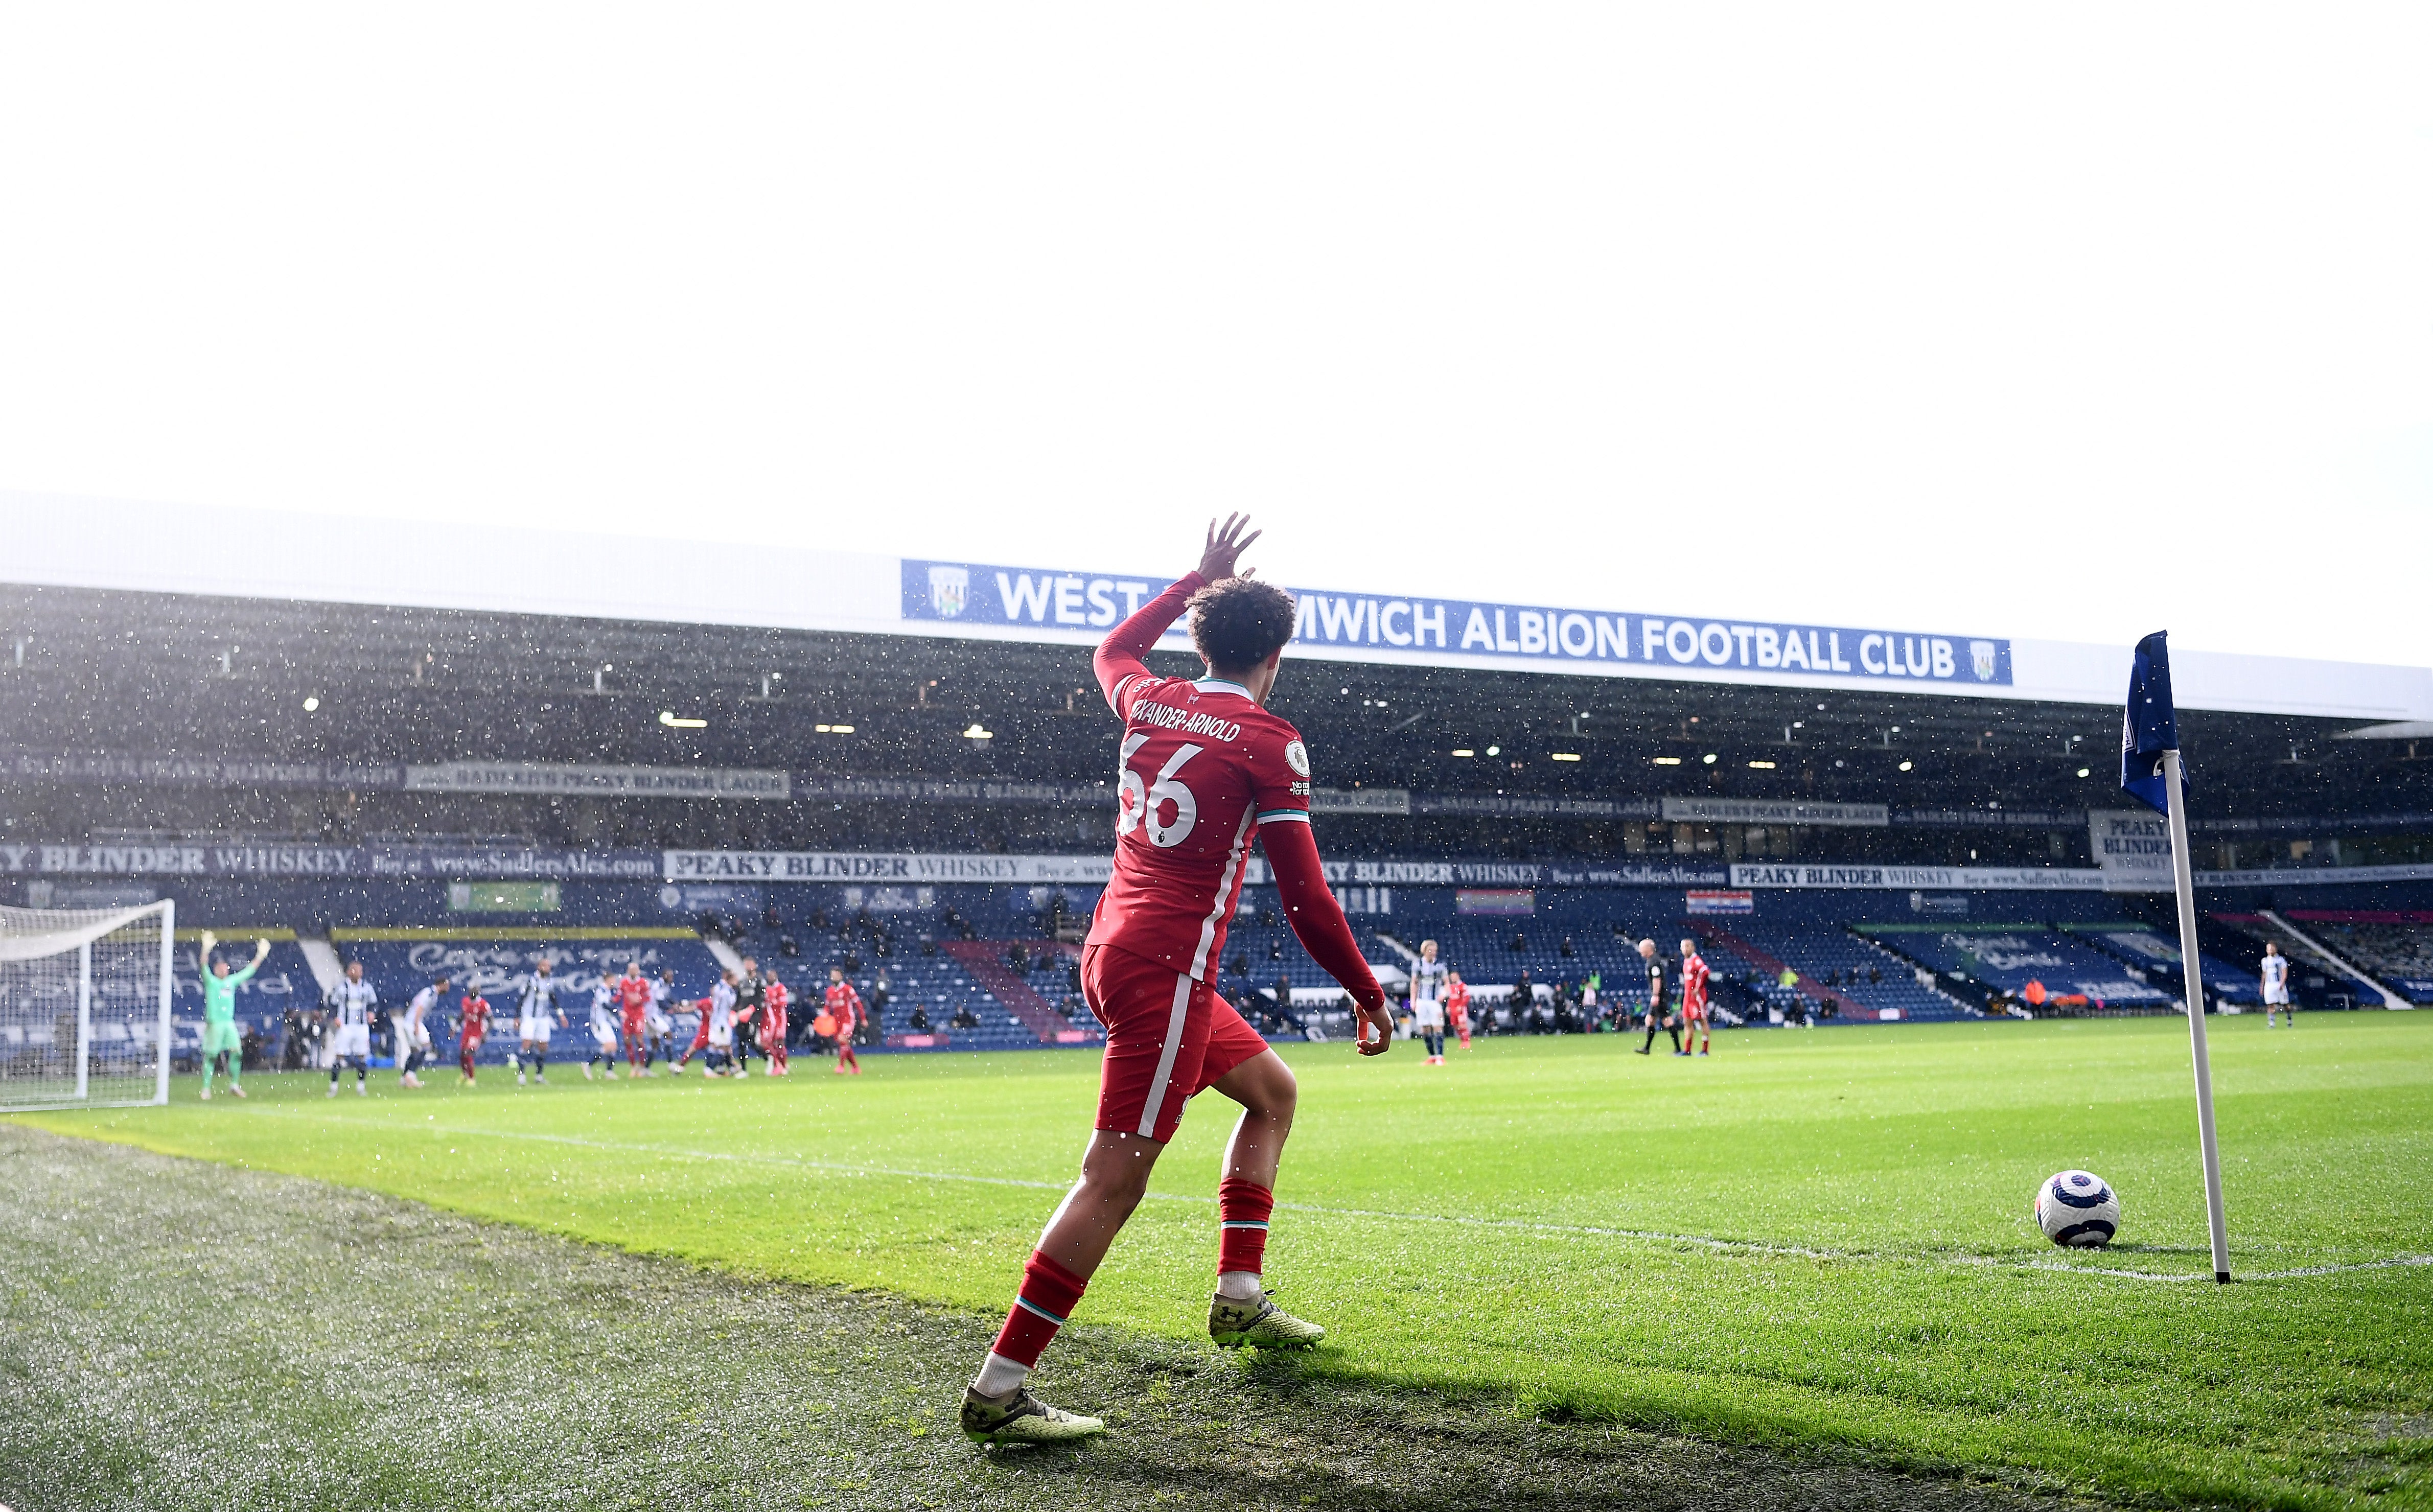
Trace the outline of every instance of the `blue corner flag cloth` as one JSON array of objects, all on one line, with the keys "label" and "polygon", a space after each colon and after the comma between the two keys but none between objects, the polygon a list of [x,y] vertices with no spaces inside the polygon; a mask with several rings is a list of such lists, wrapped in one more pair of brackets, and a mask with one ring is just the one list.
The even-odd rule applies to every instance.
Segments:
[{"label": "blue corner flag cloth", "polygon": [[[2144,637],[2135,649],[2124,719],[2120,784],[2123,790],[2159,812],[2169,812],[2162,752],[2179,747],[2165,631]],[[2182,765],[2183,797],[2188,790],[2185,757]]]}]

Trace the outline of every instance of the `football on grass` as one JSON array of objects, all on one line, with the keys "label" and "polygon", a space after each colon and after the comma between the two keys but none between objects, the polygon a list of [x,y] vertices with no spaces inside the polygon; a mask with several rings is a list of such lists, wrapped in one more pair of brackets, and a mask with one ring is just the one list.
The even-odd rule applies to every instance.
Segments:
[{"label": "football on grass", "polygon": [[2102,1179],[2081,1169],[2058,1172],[2041,1184],[2034,1204],[2035,1216],[2043,1232],[2057,1245],[2080,1248],[2099,1248],[2108,1245],[2115,1236],[2120,1217],[2120,1206],[2116,1193]]}]

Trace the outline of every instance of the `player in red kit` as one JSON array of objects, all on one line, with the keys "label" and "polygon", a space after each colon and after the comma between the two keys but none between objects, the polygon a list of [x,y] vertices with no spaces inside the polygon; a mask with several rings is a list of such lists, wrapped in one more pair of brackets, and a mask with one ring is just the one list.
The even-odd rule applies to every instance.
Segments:
[{"label": "player in red kit", "polygon": [[768,1074],[772,1076],[789,1075],[789,1010],[791,994],[781,979],[773,973],[769,979],[763,1001],[758,1033],[764,1052],[769,1062]]},{"label": "player in red kit", "polygon": [[824,993],[823,1012],[833,1020],[833,1032],[839,1062],[833,1069],[835,1074],[860,1075],[860,1069],[853,1046],[853,1033],[867,1013],[855,987],[844,979],[842,969],[831,967],[830,982]]},{"label": "player in red kit", "polygon": [[468,1086],[475,1084],[475,1063],[477,1054],[485,1038],[492,1011],[489,1003],[468,987],[460,1004],[460,1064],[465,1083]]},{"label": "player in red kit", "polygon": [[1470,991],[1458,971],[1449,973],[1446,1002],[1450,1021],[1457,1035],[1459,1047],[1467,1051],[1471,1046]]},{"label": "player in red kit", "polygon": [[651,1075],[648,1065],[649,1049],[645,1034],[646,1018],[652,1003],[651,983],[642,972],[638,961],[630,961],[624,973],[614,984],[629,1067],[629,1079]]},{"label": "player in red kit", "polygon": [[[1041,1404],[1024,1384],[1136,1205],[1191,1096],[1212,1087],[1242,1106],[1218,1182],[1219,1252],[1208,1329],[1218,1345],[1309,1346],[1325,1331],[1278,1310],[1260,1283],[1273,1190],[1297,1096],[1293,1073],[1212,985],[1255,830],[1292,926],[1306,949],[1356,1000],[1360,1053],[1380,1054],[1390,1046],[1391,1024],[1379,988],[1325,880],[1308,820],[1312,763],[1295,728],[1265,708],[1295,624],[1295,603],[1284,591],[1234,573],[1248,521],[1237,517],[1210,529],[1199,567],[1114,629],[1094,661],[1101,689],[1122,723],[1114,864],[1083,948],[1083,996],[1107,1031],[1096,1127],[1078,1181],[1050,1219],[1026,1266],[1012,1309],[962,1401],[961,1428],[981,1443],[1053,1443],[1103,1432],[1104,1422]],[[1196,680],[1154,676],[1142,658],[1184,610],[1208,675]]]},{"label": "player in red kit", "polygon": [[[1693,1045],[1697,1055],[1709,1055],[1710,1048],[1709,999],[1709,967],[1697,952],[1693,939],[1684,938],[1679,943],[1681,960],[1680,970],[1683,1036],[1686,1045]],[[1689,1048],[1680,1048],[1676,1054],[1686,1056],[1692,1053]]]}]

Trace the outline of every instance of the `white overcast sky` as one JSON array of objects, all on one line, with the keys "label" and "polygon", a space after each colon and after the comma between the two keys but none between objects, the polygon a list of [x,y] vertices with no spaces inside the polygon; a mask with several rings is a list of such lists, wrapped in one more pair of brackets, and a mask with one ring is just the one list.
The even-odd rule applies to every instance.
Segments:
[{"label": "white overcast sky", "polygon": [[100,496],[799,544],[1029,564],[1180,571],[1210,511],[1247,506],[1273,530],[1252,558],[1287,584],[2117,642],[2167,624],[2180,645],[2427,665],[2433,642],[2433,8],[790,5],[786,7],[11,5],[0,19],[0,486]]}]

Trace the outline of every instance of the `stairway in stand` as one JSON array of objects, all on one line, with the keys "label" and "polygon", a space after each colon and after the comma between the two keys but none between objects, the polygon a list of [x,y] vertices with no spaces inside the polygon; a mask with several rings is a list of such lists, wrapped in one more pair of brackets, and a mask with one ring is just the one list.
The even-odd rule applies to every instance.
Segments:
[{"label": "stairway in stand", "polygon": [[[1086,1044],[1100,1038],[1093,1020],[1078,1026],[1067,1021],[1007,962],[1006,953],[1015,942],[942,941],[941,949],[964,966],[974,979],[1008,1011],[1038,1035],[1043,1044]],[[1079,948],[1046,941],[1019,942],[1034,957],[1050,953],[1078,958]]]}]

